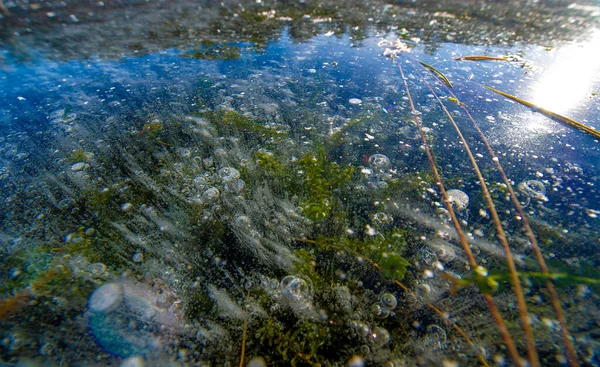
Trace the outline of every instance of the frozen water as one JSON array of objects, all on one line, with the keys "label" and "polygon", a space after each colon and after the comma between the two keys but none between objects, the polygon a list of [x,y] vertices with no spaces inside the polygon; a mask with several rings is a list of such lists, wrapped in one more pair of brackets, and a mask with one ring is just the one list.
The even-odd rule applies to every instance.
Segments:
[{"label": "frozen water", "polygon": [[[551,101],[569,117],[598,129],[596,54],[598,19],[594,4],[482,2],[421,2],[345,1],[283,2],[255,1],[203,3],[175,0],[168,7],[158,2],[55,3],[5,2],[1,12],[0,133],[0,294],[0,361],[9,364],[108,366],[238,365],[243,360],[250,365],[473,365],[483,359],[509,359],[473,273],[439,194],[443,183],[447,192],[475,258],[488,269],[487,277],[507,278],[504,254],[473,168],[446,110],[451,114],[480,165],[520,271],[539,274],[522,221],[528,219],[556,278],[571,333],[582,364],[596,365],[598,355],[589,326],[599,324],[596,288],[600,202],[597,141],[588,135],[513,103],[480,86],[492,83],[521,98]],[[525,295],[542,364],[563,361],[561,337],[544,283],[532,278]],[[492,294],[508,320],[518,319],[512,287],[502,287]],[[509,188],[496,168],[500,162],[524,209],[517,214]],[[469,61],[465,55],[509,55],[506,60]],[[505,27],[525,21],[537,26],[520,33]],[[580,88],[579,93],[549,93],[560,79],[560,90]],[[459,325],[477,348],[454,331]],[[451,90],[439,80],[442,74],[455,86]],[[438,183],[432,172],[430,159],[441,177]]]}]

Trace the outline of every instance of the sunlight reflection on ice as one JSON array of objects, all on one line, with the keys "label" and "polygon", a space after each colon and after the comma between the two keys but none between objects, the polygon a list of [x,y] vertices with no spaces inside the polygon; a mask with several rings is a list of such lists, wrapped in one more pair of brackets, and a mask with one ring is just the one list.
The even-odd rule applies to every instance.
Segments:
[{"label": "sunlight reflection on ice", "polygon": [[570,45],[560,50],[555,63],[551,65],[545,73],[543,79],[534,86],[532,102],[558,113],[564,113],[577,106],[577,104],[586,99],[591,93],[590,88],[600,72],[600,50],[597,46],[600,42],[600,30],[596,30],[587,42]]}]

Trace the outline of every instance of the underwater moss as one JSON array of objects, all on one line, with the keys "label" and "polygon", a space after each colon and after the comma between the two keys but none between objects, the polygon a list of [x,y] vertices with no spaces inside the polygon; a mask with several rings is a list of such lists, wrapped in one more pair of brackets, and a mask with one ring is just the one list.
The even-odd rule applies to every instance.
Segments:
[{"label": "underwater moss", "polygon": [[298,160],[298,165],[302,169],[301,173],[305,187],[305,194],[300,204],[303,210],[303,214],[310,219],[316,221],[322,220],[331,215],[336,201],[334,197],[334,192],[342,187],[351,180],[354,170],[353,166],[343,167],[336,163],[328,161],[324,150],[320,149],[315,153],[309,153],[305,155]]},{"label": "underwater moss", "polygon": [[78,163],[87,160],[89,155],[83,150],[79,149],[71,152],[67,155],[67,159],[69,163]]},{"label": "underwater moss", "polygon": [[208,40],[203,40],[200,47],[189,51],[186,56],[190,58],[214,61],[221,60],[235,60],[240,58],[241,54],[240,49],[238,45],[226,42],[219,42]]},{"label": "underwater moss", "polygon": [[377,265],[378,269],[382,271],[384,275],[399,281],[403,279],[406,274],[409,263],[401,254],[406,250],[407,244],[406,240],[408,231],[395,228],[389,231],[381,233],[375,236],[365,236],[362,238],[355,238],[345,237],[336,242],[341,248],[345,248],[367,257]]},{"label": "underwater moss", "polygon": [[226,111],[220,110],[216,111],[207,111],[200,114],[216,126],[220,134],[225,135],[236,135],[240,134],[245,138],[247,142],[254,142],[261,143],[276,142],[280,141],[287,136],[287,132],[278,129],[265,126],[259,122],[251,119],[241,114],[234,111]]}]

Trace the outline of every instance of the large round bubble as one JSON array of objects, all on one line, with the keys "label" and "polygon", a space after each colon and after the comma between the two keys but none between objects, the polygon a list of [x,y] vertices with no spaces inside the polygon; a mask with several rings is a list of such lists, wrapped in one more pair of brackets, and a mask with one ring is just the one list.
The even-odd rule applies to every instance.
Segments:
[{"label": "large round bubble", "polygon": [[223,181],[224,183],[230,182],[236,180],[240,177],[240,174],[238,170],[232,167],[223,167],[225,168],[221,168],[218,172],[218,174]]},{"label": "large round bubble", "polygon": [[517,187],[518,190],[529,198],[538,200],[543,201],[548,201],[546,194],[546,189],[544,185],[541,181],[535,180],[526,180],[519,183]]},{"label": "large round bubble", "polygon": [[386,156],[382,154],[374,154],[369,157],[369,166],[376,171],[382,171],[388,169],[391,165],[390,159]]},{"label": "large round bubble", "polygon": [[292,301],[299,301],[309,299],[312,295],[312,287],[309,281],[306,280],[297,276],[290,275],[283,278],[280,283],[281,290],[285,297]]},{"label": "large round bubble", "polygon": [[382,294],[380,298],[380,302],[382,306],[390,310],[394,310],[395,309],[397,305],[397,300],[396,298],[393,294],[385,292],[387,293]]},{"label": "large round bubble", "polygon": [[219,190],[215,187],[211,187],[204,191],[202,195],[202,199],[206,202],[211,202],[215,201],[219,198],[220,194]]},{"label": "large round bubble", "polygon": [[460,190],[455,189],[451,189],[446,192],[449,201],[455,210],[460,212],[464,210],[468,207],[469,201],[469,196],[464,192]]},{"label": "large round bubble", "polygon": [[91,295],[88,301],[88,308],[93,312],[100,313],[98,312],[107,313],[113,311],[120,306],[123,300],[123,290],[120,284],[110,283],[97,288]]},{"label": "large round bubble", "polygon": [[172,292],[168,288],[127,280],[122,280],[117,283],[111,283],[101,286],[92,293],[88,302],[88,307],[90,311],[87,316],[89,330],[95,341],[106,353],[120,357],[150,356],[160,352],[165,343],[163,337],[173,333],[180,333],[183,329],[182,312]]}]

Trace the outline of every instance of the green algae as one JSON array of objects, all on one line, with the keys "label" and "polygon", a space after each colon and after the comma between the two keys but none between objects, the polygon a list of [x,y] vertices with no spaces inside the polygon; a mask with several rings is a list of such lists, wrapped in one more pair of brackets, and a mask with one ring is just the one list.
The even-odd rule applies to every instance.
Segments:
[{"label": "green algae", "polygon": [[79,149],[80,150],[75,150],[71,152],[67,155],[67,161],[70,163],[77,163],[86,161],[89,157],[89,153],[88,153],[83,150]]},{"label": "green algae", "polygon": [[211,40],[204,40],[200,42],[200,46],[187,52],[186,56],[190,58],[214,61],[225,60],[235,60],[241,58],[241,51],[239,46],[235,44],[227,42],[219,42]]},{"label": "green algae", "polygon": [[317,153],[309,153],[305,155],[298,160],[298,164],[302,170],[300,174],[305,186],[305,196],[300,202],[304,215],[310,219],[316,221],[322,220],[330,216],[336,206],[336,199],[333,195],[346,184],[350,181],[354,172],[354,167],[350,166],[343,167],[335,162],[327,161],[324,151],[317,151]]},{"label": "green algae", "polygon": [[221,135],[231,135],[235,136],[240,135],[248,142],[262,143],[279,142],[288,135],[287,131],[272,127],[267,126],[255,120],[234,111],[228,111],[221,110],[217,111],[208,111],[201,113],[201,116],[207,118],[218,130]]}]

